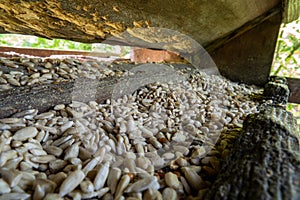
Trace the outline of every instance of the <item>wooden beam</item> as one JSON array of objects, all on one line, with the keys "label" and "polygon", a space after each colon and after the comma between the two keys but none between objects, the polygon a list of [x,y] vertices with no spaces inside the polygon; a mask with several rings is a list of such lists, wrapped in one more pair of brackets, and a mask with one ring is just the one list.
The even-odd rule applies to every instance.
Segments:
[{"label": "wooden beam", "polygon": [[281,23],[281,14],[282,13],[278,12],[267,20],[241,35],[233,39],[210,54],[218,67],[222,75],[234,81],[243,82],[249,84],[261,85],[262,86],[267,83],[269,77],[270,71],[272,64],[278,34]]},{"label": "wooden beam", "polygon": [[287,78],[288,84],[290,90],[290,94],[289,101],[291,103],[295,103],[300,104],[300,79],[298,78]]},{"label": "wooden beam", "polygon": [[[137,0],[126,1],[120,0],[55,0],[31,1],[9,0],[2,0],[0,3],[0,26],[6,32],[41,36],[48,38],[60,38],[86,42],[100,42],[112,36],[133,28],[146,27],[158,27],[178,31],[191,37],[203,46],[232,32],[246,23],[265,13],[280,3],[280,0],[247,0],[243,1],[231,0],[222,1],[192,0],[180,1],[182,0],[166,0],[162,1],[152,0],[143,1]],[[154,37],[159,39],[159,33]]]},{"label": "wooden beam", "polygon": [[[107,99],[111,98],[115,87],[119,80],[123,80],[119,77],[109,77],[98,80],[80,77],[75,80],[66,80],[66,82],[62,82],[55,84],[37,84],[29,86],[24,86],[16,87],[12,89],[0,92],[0,118],[8,117],[19,111],[34,108],[39,110],[40,113],[48,110],[59,104],[68,104],[74,101],[88,102],[93,101],[102,102]],[[124,69],[129,70],[137,65],[127,63],[119,64],[113,63],[113,69],[124,70]],[[171,64],[177,70],[188,68],[192,68],[192,66],[187,64]],[[167,71],[158,74],[157,77],[162,77],[162,80],[173,71]],[[27,74],[28,72],[21,67],[17,69]],[[9,72],[10,68],[3,68],[2,71]]]}]

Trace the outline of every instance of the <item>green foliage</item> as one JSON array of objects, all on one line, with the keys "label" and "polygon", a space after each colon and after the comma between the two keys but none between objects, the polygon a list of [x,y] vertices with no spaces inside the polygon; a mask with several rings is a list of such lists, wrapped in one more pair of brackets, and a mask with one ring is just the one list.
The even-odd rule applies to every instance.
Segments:
[{"label": "green foliage", "polygon": [[68,40],[58,39],[48,40],[50,39],[41,38],[33,36],[22,35],[14,34],[0,34],[0,46],[24,47],[40,48],[51,49],[65,50],[88,51],[93,51],[102,52],[107,53],[105,52],[113,53],[128,54],[130,50],[129,51],[130,48],[115,46],[104,44],[99,43],[95,44],[89,44],[76,42]]},{"label": "green foliage", "polygon": [[69,50],[76,50],[91,51],[92,49],[92,44],[88,44],[70,41],[69,40],[55,39],[51,40],[43,38],[41,38],[33,36],[29,36],[12,34],[4,34],[0,35],[0,45],[5,46],[25,47],[40,48],[52,49]]},{"label": "green foliage", "polygon": [[[293,77],[300,78],[300,19],[288,24],[284,25],[281,30],[277,43],[277,48],[272,70],[270,74],[275,75],[289,77]],[[299,127],[299,133],[300,131],[300,104],[287,104],[287,110],[293,113],[297,120]]]},{"label": "green foliage", "polygon": [[300,38],[300,19],[289,24],[283,25],[279,38],[277,42],[277,49],[271,74],[274,75],[290,77],[299,77],[300,79]]}]

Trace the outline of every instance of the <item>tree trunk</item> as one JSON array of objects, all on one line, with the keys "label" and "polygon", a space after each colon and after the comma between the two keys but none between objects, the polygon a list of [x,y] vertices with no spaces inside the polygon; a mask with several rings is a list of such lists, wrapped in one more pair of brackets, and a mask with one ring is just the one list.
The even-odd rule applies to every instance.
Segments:
[{"label": "tree trunk", "polygon": [[300,198],[300,165],[299,134],[297,131],[297,126],[296,121],[291,113],[287,112],[281,104],[285,104],[289,94],[287,86],[282,81],[275,78],[275,80],[267,84],[265,88],[264,97],[268,100],[272,100],[273,104],[263,105],[259,113],[249,115],[243,125],[243,130],[232,151],[232,155],[227,158],[215,182],[205,199],[250,199],[264,200],[281,199],[293,199],[295,200]]}]

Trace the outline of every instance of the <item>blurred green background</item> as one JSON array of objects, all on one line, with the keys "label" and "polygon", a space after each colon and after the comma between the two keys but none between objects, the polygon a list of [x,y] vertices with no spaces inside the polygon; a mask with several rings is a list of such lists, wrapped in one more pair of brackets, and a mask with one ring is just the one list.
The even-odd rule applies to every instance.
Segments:
[{"label": "blurred green background", "polygon": [[[278,38],[277,45],[272,67],[271,74],[273,75],[289,77],[300,78],[300,19],[288,24],[283,24]],[[293,113],[296,118],[298,123],[299,131],[300,133],[300,104],[288,104],[287,109]]]},{"label": "blurred green background", "polygon": [[[271,72],[271,75],[291,77],[300,78],[300,19],[288,24],[283,24],[278,38],[276,51]],[[130,48],[100,44],[87,44],[65,40],[57,39],[50,40],[33,36],[18,35],[12,34],[0,34],[0,46],[24,47],[41,48],[64,50],[94,51],[106,53],[118,53],[123,56],[130,52]],[[299,132],[300,130],[300,104],[288,104],[287,109],[293,113],[296,118],[299,125]]]}]

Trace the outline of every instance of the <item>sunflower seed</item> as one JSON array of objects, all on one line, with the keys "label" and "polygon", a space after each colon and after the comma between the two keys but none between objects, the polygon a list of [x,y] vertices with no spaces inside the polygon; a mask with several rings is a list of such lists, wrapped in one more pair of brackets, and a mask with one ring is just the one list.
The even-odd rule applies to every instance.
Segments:
[{"label": "sunflower seed", "polygon": [[0,186],[1,190],[0,191],[0,195],[3,194],[12,192],[11,191],[10,186],[6,183],[8,182],[5,182],[1,177],[0,182]]},{"label": "sunflower seed", "polygon": [[80,143],[78,142],[74,144],[66,149],[64,152],[65,153],[64,160],[68,160],[70,158],[74,158],[78,157],[79,151],[79,147]]},{"label": "sunflower seed", "polygon": [[26,190],[31,189],[32,189],[35,181],[36,181],[36,177],[34,173],[34,172],[27,170],[29,171],[22,171],[22,177],[19,183],[18,184],[19,187],[26,191]]},{"label": "sunflower seed", "polygon": [[[135,173],[136,171],[136,167],[135,160],[131,158],[125,158],[124,163],[124,167],[128,169],[129,171],[130,172]],[[123,164],[123,161],[122,162]]]},{"label": "sunflower seed", "polygon": [[64,180],[59,189],[59,195],[62,197],[73,191],[83,180],[85,177],[85,176],[84,172],[80,170],[76,170],[76,171],[71,172],[65,180]]},{"label": "sunflower seed", "polygon": [[85,193],[90,193],[94,191],[94,186],[92,182],[88,180],[81,182],[80,185],[81,190]]},{"label": "sunflower seed", "polygon": [[13,169],[17,168],[19,164],[23,159],[23,157],[16,157],[18,158],[14,158],[7,161],[3,167],[9,168],[9,169],[13,168]]},{"label": "sunflower seed", "polygon": [[36,128],[34,127],[26,127],[24,128],[19,130],[13,135],[13,139],[15,140],[24,141],[30,138],[34,138],[37,134],[38,132]]},{"label": "sunflower seed", "polygon": [[53,193],[50,193],[46,194],[46,196],[42,199],[45,200],[62,200],[64,199],[60,197],[59,194]]},{"label": "sunflower seed", "polygon": [[130,182],[130,176],[126,174],[122,176],[119,183],[118,183],[115,195],[115,199],[121,198],[122,195],[125,189],[128,185]]},{"label": "sunflower seed", "polygon": [[199,147],[193,151],[192,156],[191,154],[191,158],[202,158],[205,154],[206,156],[206,151],[204,147],[202,146]]},{"label": "sunflower seed", "polygon": [[174,145],[173,148],[175,152],[179,152],[183,154],[185,156],[189,154],[189,149],[187,147],[183,146]]},{"label": "sunflower seed", "polygon": [[29,152],[34,155],[37,156],[48,155],[46,154],[48,153],[43,150],[39,148],[32,148],[34,149],[29,149]]},{"label": "sunflower seed", "polygon": [[8,150],[10,151],[1,152],[0,157],[0,167],[4,166],[8,160],[12,159],[17,157],[17,151],[13,150]]},{"label": "sunflower seed", "polygon": [[153,188],[149,188],[144,194],[143,199],[149,200],[152,199],[150,200],[155,199],[162,199],[162,196],[160,192]]},{"label": "sunflower seed", "polygon": [[51,161],[50,160],[49,165],[50,171],[53,173],[57,172],[61,170],[65,167],[66,167],[67,163],[65,160],[57,159],[55,159]]},{"label": "sunflower seed", "polygon": [[37,149],[41,149],[42,151],[42,147],[40,143],[35,141],[36,140],[33,140],[29,139],[27,143],[23,143],[24,148],[28,151],[31,149],[35,149],[35,148]]},{"label": "sunflower seed", "polygon": [[8,83],[9,83],[14,86],[16,86],[20,87],[21,85],[19,81],[14,78],[9,78],[7,79]]},{"label": "sunflower seed", "polygon": [[48,62],[43,66],[47,69],[48,69],[52,68],[52,64],[49,62]]},{"label": "sunflower seed", "polygon": [[16,118],[2,118],[4,119],[0,119],[0,122],[6,124],[14,124],[22,122],[22,119]]},{"label": "sunflower seed", "polygon": [[101,167],[100,167],[96,176],[94,180],[94,184],[95,190],[97,190],[101,189],[104,185],[107,179],[109,172],[109,164],[110,166],[109,162],[104,163]]},{"label": "sunflower seed", "polygon": [[172,188],[165,188],[162,193],[162,195],[163,199],[170,200],[177,200],[178,196],[177,198],[177,194],[176,191]]},{"label": "sunflower seed", "polygon": [[61,132],[63,133],[68,129],[72,127],[74,123],[73,121],[67,121],[67,122],[63,124],[60,128]]},{"label": "sunflower seed", "polygon": [[64,150],[69,147],[72,146],[75,141],[74,137],[73,139],[71,139],[60,145],[59,146],[60,148]]},{"label": "sunflower seed", "polygon": [[38,185],[34,188],[33,199],[38,200],[42,200],[45,195],[45,191],[43,189],[40,185]]},{"label": "sunflower seed", "polygon": [[55,160],[56,158],[55,156],[51,155],[40,155],[42,156],[33,157],[30,159],[32,162],[45,164],[50,162],[51,161]]},{"label": "sunflower seed", "polygon": [[9,200],[7,199],[12,200],[25,200],[29,198],[30,198],[30,194],[24,193],[5,193],[7,194],[3,194],[0,196],[0,200]]},{"label": "sunflower seed", "polygon": [[80,146],[79,148],[79,152],[78,156],[80,160],[81,159],[83,161],[85,161],[91,158],[92,156],[92,152],[91,152],[85,148],[84,148]]},{"label": "sunflower seed", "polygon": [[203,188],[204,187],[205,187],[203,179],[199,176],[195,170],[189,167],[183,167],[182,170],[184,174],[184,175],[187,180],[189,184],[193,189],[198,191],[199,190]]},{"label": "sunflower seed", "polygon": [[7,82],[7,80],[0,76],[0,84],[6,84]]},{"label": "sunflower seed", "polygon": [[117,184],[120,178],[122,173],[120,169],[118,168],[112,168],[111,170],[110,168],[109,174],[107,180],[107,186],[110,188],[111,194],[114,194],[116,190]]},{"label": "sunflower seed", "polygon": [[58,132],[58,130],[54,127],[49,127],[42,125],[36,124],[35,127],[41,130],[43,130],[50,133],[55,134],[59,133]]},{"label": "sunflower seed", "polygon": [[51,146],[51,145],[49,146],[45,146],[44,149],[48,154],[53,155],[57,157],[59,157],[63,152],[63,150],[59,147],[55,146]]},{"label": "sunflower seed", "polygon": [[49,179],[53,182],[57,184],[55,185],[61,185],[66,178],[67,178],[67,174],[64,173],[64,172],[60,172],[51,176],[49,176]]},{"label": "sunflower seed", "polygon": [[123,191],[126,193],[135,192],[141,192],[148,189],[149,188],[153,186],[151,185],[154,185],[157,181],[156,177],[147,177],[149,178],[145,178],[138,181],[134,183],[125,189],[127,190]]},{"label": "sunflower seed", "polygon": [[41,143],[44,139],[46,135],[46,132],[43,130],[39,131],[39,132],[36,137],[36,140],[40,142]]},{"label": "sunflower seed", "polygon": [[0,124],[0,130],[7,130],[11,129],[11,126],[7,124]]},{"label": "sunflower seed", "polygon": [[180,183],[178,179],[177,175],[173,174],[175,173],[169,172],[165,174],[165,181],[168,186],[175,189],[178,189],[180,185]]},{"label": "sunflower seed", "polygon": [[55,146],[59,146],[68,141],[73,137],[72,135],[68,135],[68,136],[63,137],[54,141],[51,145]]},{"label": "sunflower seed", "polygon": [[20,181],[22,177],[22,173],[19,171],[15,169],[13,169],[1,168],[0,171],[1,174],[3,179],[11,186],[9,187],[13,187],[17,186]]},{"label": "sunflower seed", "polygon": [[82,170],[86,175],[87,173],[95,168],[95,166],[102,162],[103,158],[103,157],[98,156],[94,158],[89,161]]},{"label": "sunflower seed", "polygon": [[186,179],[182,176],[181,175],[180,180],[181,182],[185,191],[187,194],[191,194],[191,189]]}]

